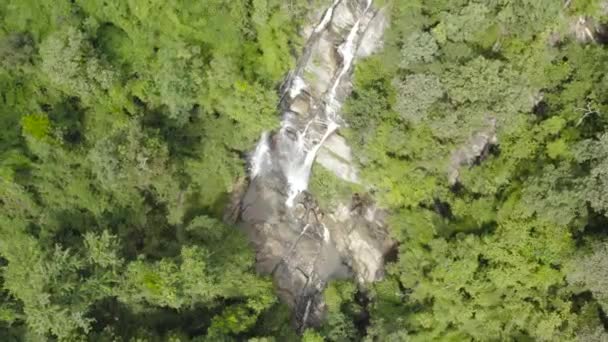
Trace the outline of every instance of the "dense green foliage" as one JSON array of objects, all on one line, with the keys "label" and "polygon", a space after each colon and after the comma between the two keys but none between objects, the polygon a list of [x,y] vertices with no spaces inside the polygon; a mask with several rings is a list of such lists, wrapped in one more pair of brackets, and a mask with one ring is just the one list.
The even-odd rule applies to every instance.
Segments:
[{"label": "dense green foliage", "polygon": [[[0,341],[149,341],[299,340],[290,324],[289,309],[277,301],[270,280],[253,273],[253,255],[241,233],[220,220],[230,191],[245,175],[243,156],[263,130],[276,125],[277,88],[302,45],[297,30],[307,12],[323,1],[241,0],[177,1],[7,0],[0,2],[0,206]],[[330,283],[326,291],[327,319],[322,328],[304,331],[302,341],[459,341],[478,340],[598,341],[607,339],[608,283],[608,114],[608,53],[598,28],[608,20],[608,2],[601,0],[543,0],[380,0],[392,17],[383,52],[362,62],[356,67],[355,90],[343,113],[351,128],[345,132],[380,203],[391,211],[391,233],[399,243],[398,259],[389,265],[386,278],[363,293],[349,281]],[[325,208],[360,188],[341,183],[327,172],[317,170],[310,187]],[[493,146],[475,147],[481,137],[495,136]],[[595,40],[584,39],[585,29],[598,34]],[[587,17],[581,29],[579,17]]]},{"label": "dense green foliage", "polygon": [[[391,232],[400,243],[398,260],[389,266],[387,279],[373,287],[368,339],[383,341],[537,340],[542,341],[588,340],[607,338],[600,321],[605,318],[607,276],[608,255],[603,240],[607,239],[606,194],[608,99],[608,50],[599,42],[583,42],[576,40],[575,21],[583,14],[596,26],[607,18],[606,1],[573,1],[567,9],[558,1],[464,1],[417,0],[392,2],[392,26],[388,33],[384,52],[359,64],[355,76],[355,92],[348,104],[346,117],[352,126],[349,136],[363,166],[366,179],[376,185],[381,203],[392,209]],[[497,143],[466,160],[479,133],[492,137],[495,129]],[[457,167],[456,183],[451,185],[449,174]]]},{"label": "dense green foliage", "polygon": [[227,1],[38,1],[8,0],[0,2],[0,261],[1,268],[0,340],[187,340],[191,337],[214,341],[249,336],[291,336],[288,311],[278,303],[269,280],[253,274],[253,256],[243,236],[220,221],[226,197],[245,170],[243,157],[262,131],[276,124],[277,87],[295,61],[294,53],[302,47],[297,28],[314,2],[285,3],[279,0]]}]

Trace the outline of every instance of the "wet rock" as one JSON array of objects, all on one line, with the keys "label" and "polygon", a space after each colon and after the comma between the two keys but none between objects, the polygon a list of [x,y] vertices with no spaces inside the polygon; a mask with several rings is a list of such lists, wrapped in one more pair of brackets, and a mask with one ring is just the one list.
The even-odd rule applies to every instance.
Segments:
[{"label": "wet rock", "polygon": [[334,1],[332,0],[323,0],[322,3],[319,3],[319,7],[315,10],[310,11],[308,16],[305,21],[307,23],[302,28],[301,32],[301,36],[306,38],[311,37],[316,26],[321,22],[323,17],[328,9],[333,5]]},{"label": "wet rock", "polygon": [[354,15],[357,11],[356,7],[361,5],[360,3],[353,1],[341,1],[336,7],[334,11],[331,23],[331,30],[338,36],[346,36],[351,28],[355,23],[358,16]]},{"label": "wet rock", "polygon": [[[307,170],[300,165],[311,165],[313,161],[305,151],[315,150],[323,141],[321,152],[317,154],[317,161],[343,179],[350,181],[358,180],[350,149],[342,137],[330,135],[338,125],[334,120],[343,101],[351,90],[348,72],[351,66],[348,59],[360,48],[365,35],[369,41],[362,51],[371,54],[373,37],[378,37],[385,26],[379,21],[370,28],[377,11],[373,9],[365,12],[367,0],[343,0],[338,2],[327,26],[313,26],[306,31],[310,36],[298,64],[285,81],[280,107],[283,112],[282,128],[264,136],[256,150],[262,160],[251,164],[263,166],[252,178],[240,202],[239,226],[247,235],[256,252],[256,269],[261,273],[272,275],[280,298],[294,309],[297,327],[321,324],[325,310],[322,292],[329,280],[353,277],[361,284],[378,279],[382,275],[383,255],[391,243],[386,234],[378,234],[386,229],[378,209],[369,209],[370,203],[362,211],[350,211],[348,203],[339,205],[337,211],[324,213],[310,193],[302,191],[296,197],[288,184],[307,180]],[[347,52],[339,51],[352,29],[353,34]],[[353,25],[359,19],[359,25]]]},{"label": "wet rock", "polygon": [[[322,299],[322,291],[329,280],[353,277],[361,286],[379,279],[383,276],[384,255],[393,247],[394,243],[389,237],[385,226],[385,216],[383,211],[368,201],[362,201],[364,208],[354,210],[351,204],[342,203],[333,211],[323,215],[313,195],[306,192],[299,195],[296,199],[296,204],[291,208],[286,208],[283,201],[261,201],[269,196],[268,191],[257,183],[264,180],[254,179],[242,203],[243,210],[241,226],[248,235],[256,250],[256,268],[258,272],[273,275],[279,297],[296,310],[297,325],[317,325],[322,322],[325,308]],[[265,218],[265,222],[251,223],[257,222],[261,218]],[[285,198],[275,193],[276,197]]]},{"label": "wet rock", "polygon": [[305,113],[309,112],[310,108],[310,103],[300,96],[291,104],[290,109],[293,112],[299,115],[305,114]]},{"label": "wet rock", "polygon": [[305,218],[306,213],[306,209],[304,205],[300,203],[294,207],[293,212],[295,217],[301,220]]},{"label": "wet rock", "polygon": [[348,182],[355,183],[359,183],[357,168],[353,162],[351,149],[347,144],[344,138],[339,135],[334,135],[327,139],[317,156],[316,162],[333,173],[339,178]]},{"label": "wet rock", "polygon": [[313,97],[322,97],[323,94],[327,92],[332,82],[333,77],[338,67],[338,62],[335,50],[335,43],[329,36],[322,36],[317,43],[316,49],[311,52],[310,60],[303,67],[303,77],[310,86],[310,92]]}]

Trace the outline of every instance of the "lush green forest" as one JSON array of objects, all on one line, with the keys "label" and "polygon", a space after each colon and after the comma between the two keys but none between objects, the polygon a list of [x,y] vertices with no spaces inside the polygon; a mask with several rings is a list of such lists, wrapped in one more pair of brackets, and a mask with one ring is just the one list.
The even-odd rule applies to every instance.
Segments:
[{"label": "lush green forest", "polygon": [[489,1],[417,0],[393,2],[392,27],[387,34],[384,52],[358,65],[354,92],[345,115],[352,127],[349,136],[369,181],[376,184],[381,203],[393,209],[391,232],[400,243],[398,260],[388,267],[388,279],[374,286],[369,307],[371,322],[366,334],[377,341],[464,341],[471,340],[606,341],[608,265],[607,239],[608,141],[608,52],[603,24],[608,18],[608,1]]},{"label": "lush green forest", "polygon": [[[299,341],[290,323],[290,310],[276,299],[271,280],[253,272],[254,257],[243,234],[221,220],[231,192],[246,176],[245,157],[262,131],[278,125],[278,88],[304,44],[298,31],[312,9],[327,7],[327,1],[237,0],[230,1],[2,0],[0,8],[0,341],[231,341]],[[342,114],[350,126],[342,131],[352,146],[366,182],[373,185],[377,202],[391,211],[390,231],[399,244],[398,257],[388,265],[386,279],[369,287],[364,301],[353,282],[335,282],[326,289],[328,316],[324,327],[304,332],[304,341],[492,341],[600,341],[608,339],[608,197],[608,77],[605,70],[608,65],[608,2],[601,0],[397,0],[375,2],[392,16],[382,52],[359,62],[355,70],[354,90]]]},{"label": "lush green forest", "polygon": [[261,131],[277,124],[278,85],[294,63],[302,42],[297,29],[314,3],[293,2],[289,5],[279,0],[229,1],[53,1],[7,0],[0,3],[0,254],[2,292],[0,306],[0,340],[55,340],[187,340],[192,336],[214,341],[230,338],[290,334],[288,311],[278,303],[270,281],[252,272],[253,256],[244,237],[221,221],[223,205],[234,184],[245,175],[243,154],[251,148]]}]

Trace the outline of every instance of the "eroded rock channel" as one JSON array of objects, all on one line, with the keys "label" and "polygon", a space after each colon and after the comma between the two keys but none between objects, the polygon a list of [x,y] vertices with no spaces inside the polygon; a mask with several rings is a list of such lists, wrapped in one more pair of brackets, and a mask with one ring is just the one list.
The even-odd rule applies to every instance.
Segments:
[{"label": "eroded rock channel", "polygon": [[393,245],[386,231],[384,213],[370,201],[361,201],[358,195],[332,208],[321,208],[307,187],[313,164],[318,156],[319,166],[326,168],[345,181],[359,182],[356,169],[352,163],[349,147],[337,133],[346,124],[340,116],[341,105],[351,91],[350,78],[353,64],[357,58],[368,56],[380,47],[382,34],[387,24],[386,16],[383,10],[375,8],[371,0],[336,0],[318,17],[316,25],[304,30],[308,40],[297,66],[287,77],[279,106],[282,112],[281,128],[277,131],[264,133],[251,157],[250,180],[242,195],[238,210],[238,224],[248,235],[256,251],[257,268],[259,272],[272,275],[281,298],[295,310],[295,323],[300,327],[319,325],[323,318],[324,310],[322,292],[329,280],[352,277],[361,285],[378,280],[382,275],[385,256]]}]

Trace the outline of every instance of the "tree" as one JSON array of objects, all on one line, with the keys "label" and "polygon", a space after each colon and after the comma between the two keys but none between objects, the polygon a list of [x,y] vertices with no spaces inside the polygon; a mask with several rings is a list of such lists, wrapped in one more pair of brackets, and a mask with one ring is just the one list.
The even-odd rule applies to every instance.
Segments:
[{"label": "tree", "polygon": [[411,34],[405,41],[401,50],[401,54],[402,58],[399,66],[402,68],[409,68],[418,64],[427,63],[434,61],[438,54],[439,48],[434,38],[430,33],[417,31]]},{"label": "tree", "polygon": [[579,255],[577,258],[573,259],[569,265],[569,271],[567,275],[567,279],[569,283],[581,290],[590,290],[595,298],[605,310],[608,308],[608,293],[605,284],[608,274],[608,267],[606,264],[606,259],[608,251],[608,246],[604,243],[595,243],[592,248],[591,253]]},{"label": "tree", "polygon": [[41,69],[55,86],[67,93],[75,94],[87,103],[95,96],[102,95],[102,92],[110,90],[114,83],[116,76],[106,64],[96,57],[90,44],[83,33],[72,27],[68,27],[64,30],[56,32],[47,38],[40,46],[40,53],[42,60]]},{"label": "tree", "polygon": [[607,182],[606,176],[608,156],[605,145],[608,140],[608,135],[604,134],[597,140],[584,140],[577,146],[575,152],[576,158],[582,163],[587,162],[591,165],[589,175],[582,180],[582,185],[585,190],[584,194],[581,199],[588,202],[594,210],[605,214],[608,207],[606,204],[604,195],[606,190]]},{"label": "tree", "polygon": [[308,4],[297,4],[292,13],[283,1],[239,1],[190,4],[155,2],[90,1],[60,1],[44,5],[33,1],[5,1],[0,6],[0,122],[5,128],[0,135],[0,265],[2,272],[0,298],[0,335],[4,339],[114,340],[145,339],[175,340],[189,337],[212,340],[267,336],[265,329],[293,336],[288,327],[289,316],[284,309],[280,323],[267,323],[276,302],[270,282],[253,273],[253,255],[240,232],[219,222],[227,193],[245,172],[244,152],[249,150],[261,131],[276,125],[277,88],[282,77],[295,64],[292,52],[301,45],[298,26],[313,8]]},{"label": "tree", "polygon": [[326,340],[331,341],[350,341],[360,339],[356,330],[354,323],[357,314],[361,309],[354,301],[354,297],[356,290],[355,284],[345,281],[335,281],[328,286],[324,293],[324,297],[327,308],[327,314],[326,321],[321,331]]},{"label": "tree", "polygon": [[433,104],[442,98],[444,94],[443,86],[439,78],[433,75],[420,74],[408,75],[403,82],[398,82],[395,86],[398,93],[398,99],[395,108],[396,111],[400,113],[402,117],[409,121],[416,123],[422,120],[428,115],[427,112]]},{"label": "tree", "polygon": [[[383,53],[363,62],[356,68],[354,96],[346,110],[354,125],[348,135],[361,161],[363,179],[372,184],[382,204],[392,209],[391,234],[401,243],[398,259],[388,267],[388,278],[374,287],[367,338],[383,340],[480,340],[501,339],[572,340],[583,327],[589,336],[600,336],[597,304],[583,294],[586,289],[580,275],[574,288],[564,280],[574,277],[566,270],[577,250],[576,239],[597,225],[598,213],[604,213],[595,193],[601,192],[602,134],[606,126],[601,116],[589,115],[583,120],[576,110],[591,102],[598,113],[606,97],[597,93],[602,84],[594,61],[603,60],[603,51],[564,40],[559,47],[548,44],[550,34],[563,30],[559,4],[539,2],[515,4],[503,2],[477,3],[441,0],[415,4],[422,13],[417,22],[389,30]],[[494,127],[495,143],[460,169],[458,184],[447,183],[450,158],[459,150],[471,148],[473,137]],[[396,4],[392,19],[399,24],[409,16]],[[496,126],[487,125],[495,118]]]}]

